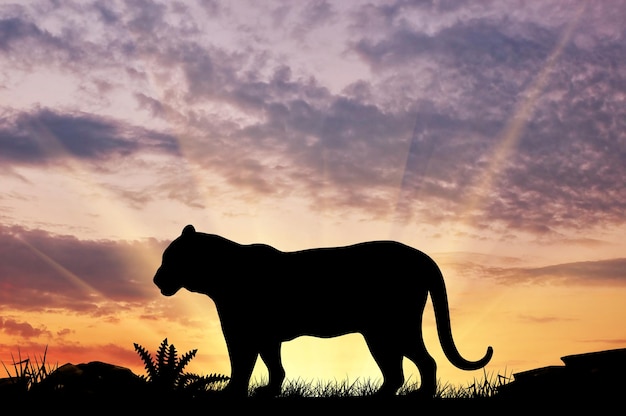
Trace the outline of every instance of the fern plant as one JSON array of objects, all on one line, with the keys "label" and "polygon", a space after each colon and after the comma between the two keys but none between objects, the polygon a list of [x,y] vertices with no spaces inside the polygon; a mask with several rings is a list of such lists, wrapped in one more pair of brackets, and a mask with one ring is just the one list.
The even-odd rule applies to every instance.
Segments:
[{"label": "fern plant", "polygon": [[229,377],[217,374],[211,374],[207,376],[200,376],[196,374],[184,372],[185,367],[189,364],[190,360],[196,356],[197,349],[189,351],[184,354],[179,358],[174,344],[169,344],[166,337],[161,343],[157,350],[156,359],[141,345],[134,343],[134,348],[144,363],[147,375],[140,377],[144,380],[156,390],[161,393],[177,391],[196,392],[206,391],[228,380]]}]

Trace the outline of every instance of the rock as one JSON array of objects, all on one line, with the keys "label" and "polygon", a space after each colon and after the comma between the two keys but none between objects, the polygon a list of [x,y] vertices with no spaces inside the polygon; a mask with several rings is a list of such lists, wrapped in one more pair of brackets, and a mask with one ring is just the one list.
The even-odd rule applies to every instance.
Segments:
[{"label": "rock", "polygon": [[611,372],[615,371],[623,373],[626,369],[626,348],[624,349],[619,349],[573,355],[565,356],[560,359],[562,360],[568,368],[576,369],[577,371],[594,372]]},{"label": "rock", "polygon": [[115,395],[116,396],[134,394],[141,391],[145,386],[145,382],[128,368],[97,361],[76,365],[69,363],[63,365],[49,375],[41,382],[31,388],[32,394],[45,395],[65,395],[77,397],[92,396],[96,395],[103,396]]},{"label": "rock", "polygon": [[503,398],[527,398],[553,400],[587,400],[591,399],[610,400],[620,397],[626,386],[624,375],[626,368],[626,348],[565,356],[561,358],[565,365],[544,367],[514,374],[514,381],[499,388],[497,396]]},{"label": "rock", "polygon": [[24,387],[17,382],[15,378],[0,378],[0,399],[8,398],[10,397],[14,397],[24,392]]}]

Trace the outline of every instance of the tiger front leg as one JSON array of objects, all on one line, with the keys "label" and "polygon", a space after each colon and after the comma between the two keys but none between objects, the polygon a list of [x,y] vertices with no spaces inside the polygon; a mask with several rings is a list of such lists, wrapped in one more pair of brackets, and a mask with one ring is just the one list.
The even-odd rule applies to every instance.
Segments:
[{"label": "tiger front leg", "polygon": [[268,385],[257,388],[255,392],[257,396],[275,397],[281,393],[282,384],[285,378],[285,372],[281,358],[281,342],[272,342],[265,345],[260,349],[260,355],[268,369],[269,377]]},{"label": "tiger front leg", "polygon": [[225,395],[236,397],[247,397],[249,384],[252,373],[258,354],[258,350],[251,346],[250,342],[244,339],[240,339],[226,336],[226,339],[231,366],[231,378],[224,390]]}]

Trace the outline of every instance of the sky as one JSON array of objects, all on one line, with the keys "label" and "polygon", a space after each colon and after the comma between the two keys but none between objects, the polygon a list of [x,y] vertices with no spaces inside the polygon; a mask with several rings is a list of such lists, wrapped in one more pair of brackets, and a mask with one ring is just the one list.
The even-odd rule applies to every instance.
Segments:
[{"label": "sky", "polygon": [[[319,1],[12,1],[0,0],[0,361],[8,363],[19,354],[40,357],[46,349],[48,363],[103,361],[128,367],[143,375],[142,363],[132,346],[135,342],[154,352],[164,337],[181,352],[199,349],[188,371],[229,374],[228,355],[212,300],[184,291],[165,299],[151,281],[164,248],[188,225],[242,243],[266,243],[284,251],[344,245],[371,240],[397,240],[428,253],[439,265],[447,282],[454,338],[461,353],[470,360],[481,358],[490,344],[495,353],[485,372],[502,375],[559,363],[563,355],[626,347],[626,241],[626,2],[622,1]],[[309,380],[380,379],[380,374],[360,334],[322,340],[306,337],[283,344],[283,359],[288,378]],[[437,362],[442,383],[465,384],[484,373],[459,371],[446,361],[438,343],[431,306],[426,307],[423,337]],[[404,361],[408,380],[420,380],[414,365]],[[267,372],[259,360],[253,377],[261,380]],[[314,284],[315,276],[293,275]]]}]

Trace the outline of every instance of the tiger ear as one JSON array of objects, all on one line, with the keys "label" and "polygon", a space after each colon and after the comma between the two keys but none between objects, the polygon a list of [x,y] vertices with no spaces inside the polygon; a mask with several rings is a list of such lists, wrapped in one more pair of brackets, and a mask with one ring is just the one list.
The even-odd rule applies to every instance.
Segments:
[{"label": "tiger ear", "polygon": [[196,231],[193,225],[189,225],[185,226],[182,232],[182,235],[190,235],[195,233]]}]

